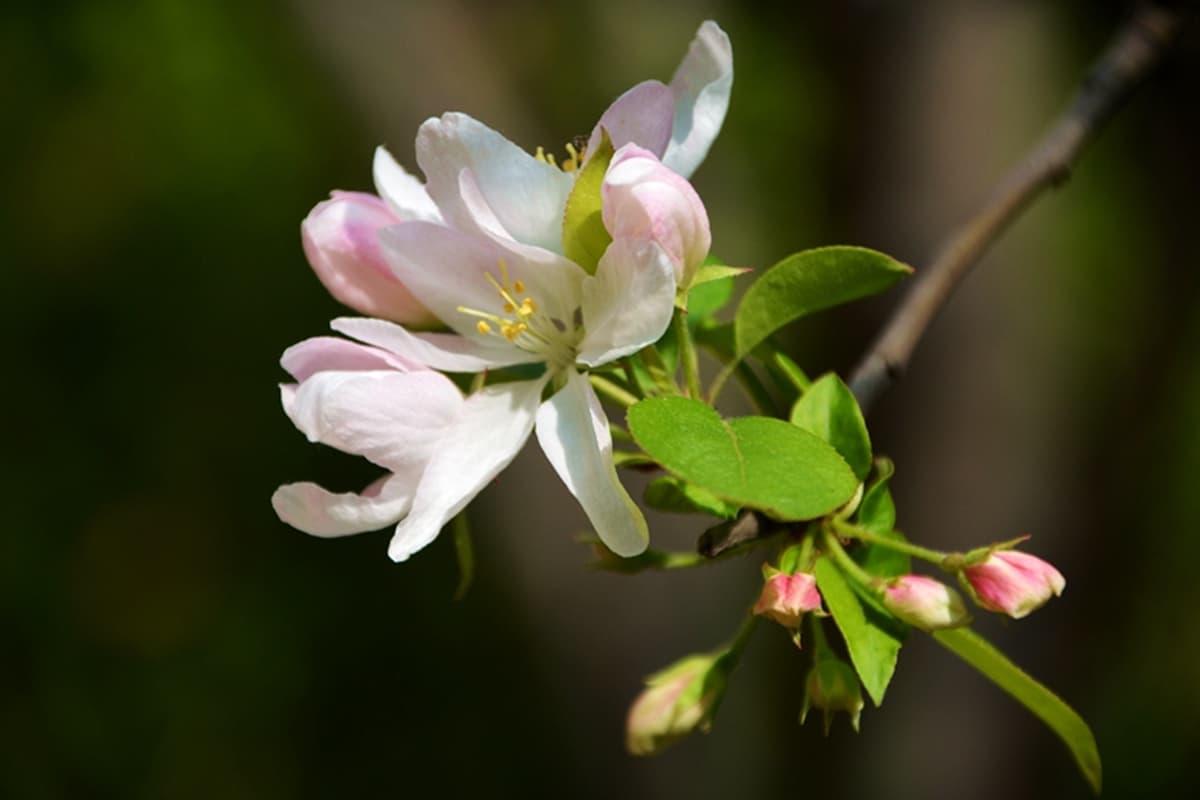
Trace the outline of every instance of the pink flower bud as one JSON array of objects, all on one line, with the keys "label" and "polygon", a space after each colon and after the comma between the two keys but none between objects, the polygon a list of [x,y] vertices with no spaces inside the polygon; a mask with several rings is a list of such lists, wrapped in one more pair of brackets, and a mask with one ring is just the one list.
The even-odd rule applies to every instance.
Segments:
[{"label": "pink flower bud", "polygon": [[883,605],[902,621],[926,631],[957,627],[967,624],[970,618],[961,596],[952,588],[936,580],[927,577],[909,574],[892,579],[885,584],[882,596]]},{"label": "pink flower bud", "polygon": [[726,688],[727,671],[718,654],[687,656],[646,679],[647,687],[631,706],[627,720],[627,748],[632,755],[650,755],[658,752],[696,730],[707,730]]},{"label": "pink flower bud", "polygon": [[687,180],[663,165],[651,152],[629,143],[618,150],[610,163],[602,188],[602,211],[604,224],[614,239],[647,239],[655,242],[673,259],[678,288],[686,291],[696,270],[707,256],[711,241],[711,233],[706,210],[697,193]]},{"label": "pink flower bud", "polygon": [[988,610],[1006,614],[1015,619],[1022,618],[1048,601],[1051,596],[1059,596],[1065,587],[1065,578],[1053,565],[1031,554],[1013,550],[1005,550],[991,553],[984,562],[964,569],[963,574],[974,591],[980,605]]},{"label": "pink flower bud", "polygon": [[799,629],[804,613],[820,610],[822,601],[813,574],[801,572],[794,574],[789,574],[765,566],[764,571],[765,582],[760,596],[753,609],[754,614],[768,616],[786,628]]},{"label": "pink flower bud", "polygon": [[316,275],[337,300],[366,315],[413,325],[428,325],[437,321],[393,274],[379,245],[377,232],[382,228],[403,222],[380,198],[369,194],[353,192],[334,192],[329,200],[319,203],[301,224],[302,241],[306,255]]}]

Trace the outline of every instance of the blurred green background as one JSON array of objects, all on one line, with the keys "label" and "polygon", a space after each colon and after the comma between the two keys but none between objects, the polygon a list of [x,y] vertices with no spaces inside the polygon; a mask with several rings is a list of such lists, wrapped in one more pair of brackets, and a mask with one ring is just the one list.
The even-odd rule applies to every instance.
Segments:
[{"label": "blurred green background", "polygon": [[[365,485],[374,471],[363,462],[305,442],[278,409],[279,353],[342,313],[305,266],[297,223],[331,189],[370,189],[370,152],[380,142],[412,169],[412,138],[421,119],[452,109],[470,112],[530,149],[586,132],[611,98],[642,78],[668,79],[701,19],[716,18],[733,38],[737,79],[724,131],[695,181],[710,211],[716,250],[730,263],[765,267],[794,249],[839,242],[874,246],[918,266],[1048,123],[1128,7],[1118,2],[740,3],[535,3],[114,0],[15,2],[0,12],[2,320],[7,352],[0,582],[0,797],[46,798],[613,797],[1085,797],[1086,789],[1057,741],[1028,714],[921,636],[907,646],[884,710],[867,709],[857,737],[840,719],[831,738],[796,724],[806,663],[781,632],[763,626],[732,686],[714,731],[647,761],[623,753],[623,716],[645,673],[726,639],[756,592],[757,556],[698,573],[620,577],[585,570],[588,552],[571,540],[584,521],[534,447],[473,506],[480,576],[464,602],[452,602],[457,567],[445,537],[402,566],[386,560],[386,533],[335,541],[312,540],[276,521],[267,500],[278,483],[311,478],[341,489]],[[1066,595],[1017,626],[984,619],[982,628],[1093,724],[1105,759],[1107,797],[1186,795],[1200,751],[1200,625],[1196,624],[1200,451],[1200,273],[1195,252],[1199,48],[1196,27],[1090,151],[1065,189],[1037,205],[970,278],[919,350],[909,377],[880,403],[872,423],[877,448],[895,457],[901,528],[931,546],[961,547],[1024,534],[1069,577]],[[797,325],[795,346],[811,370],[850,368],[898,294]],[[703,522],[653,515],[659,545],[687,548]]]}]

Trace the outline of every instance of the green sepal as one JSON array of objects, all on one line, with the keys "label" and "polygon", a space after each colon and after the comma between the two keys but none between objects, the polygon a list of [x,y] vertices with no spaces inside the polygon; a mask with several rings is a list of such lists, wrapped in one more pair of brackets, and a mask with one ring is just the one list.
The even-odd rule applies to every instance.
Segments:
[{"label": "green sepal", "polygon": [[606,130],[602,128],[600,142],[588,158],[579,173],[565,205],[562,232],[563,254],[590,274],[595,274],[600,259],[613,239],[604,224],[602,214],[602,183],[614,153],[614,148]]}]

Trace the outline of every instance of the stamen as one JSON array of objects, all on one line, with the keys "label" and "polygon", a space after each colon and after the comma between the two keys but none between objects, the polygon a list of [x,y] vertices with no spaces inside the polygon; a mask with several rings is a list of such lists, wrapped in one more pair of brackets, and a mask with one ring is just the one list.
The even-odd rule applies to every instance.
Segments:
[{"label": "stamen", "polygon": [[492,329],[490,325],[482,319],[478,321],[476,326],[479,333],[486,335],[491,333]]},{"label": "stamen", "polygon": [[[523,294],[525,291],[525,286],[523,282],[519,280],[516,280],[513,285],[513,288],[517,294]],[[505,282],[507,285],[507,279],[505,276]]]}]

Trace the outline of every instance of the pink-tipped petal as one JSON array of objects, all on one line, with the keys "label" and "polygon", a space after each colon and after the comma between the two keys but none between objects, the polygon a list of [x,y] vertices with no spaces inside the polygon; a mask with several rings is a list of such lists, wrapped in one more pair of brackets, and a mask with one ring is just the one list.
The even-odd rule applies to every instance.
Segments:
[{"label": "pink-tipped petal", "polygon": [[470,373],[537,361],[536,357],[513,347],[505,341],[466,337],[454,334],[427,333],[415,334],[398,325],[382,320],[363,318],[337,318],[330,323],[332,329],[359,341],[384,349],[407,361],[411,361],[436,370]]},{"label": "pink-tipped petal", "polygon": [[531,433],[546,378],[530,381],[503,383],[487,386],[469,397],[438,441],[418,485],[410,513],[398,525],[389,546],[389,555],[393,561],[404,561],[434,540],[444,525],[461,510],[513,460]]},{"label": "pink-tipped petal", "polygon": [[305,482],[281,486],[272,496],[272,505],[280,520],[310,535],[326,538],[338,537],[376,530],[394,525],[409,510],[416,477],[411,475],[388,475],[370,485],[361,493],[333,493],[313,483]]},{"label": "pink-tipped petal", "polygon": [[397,279],[387,264],[378,242],[378,231],[401,221],[379,198],[368,194],[349,192],[335,192],[331,199],[316,205],[301,225],[302,241],[306,255],[317,277],[337,300],[364,314],[412,324],[429,325],[437,320],[416,300],[406,286]]},{"label": "pink-tipped petal", "polygon": [[612,460],[612,441],[608,421],[586,376],[571,369],[565,386],[539,407],[536,420],[536,435],[544,453],[570,491],[579,501],[593,528],[603,543],[617,556],[628,557],[644,553],[649,541],[649,531],[644,517],[618,479]]},{"label": "pink-tipped petal", "polygon": [[349,453],[363,456],[386,469],[403,472],[424,464],[436,446],[439,438],[462,404],[461,393],[447,377],[432,371],[400,372],[390,371],[362,372],[319,372],[299,385],[288,410],[293,423],[312,441],[323,443]]},{"label": "pink-tipped petal", "polygon": [[920,629],[929,631],[957,627],[967,624],[970,618],[960,595],[952,588],[936,580],[922,576],[909,574],[897,577],[889,581],[885,587],[881,598],[885,607],[901,620]]},{"label": "pink-tipped petal", "polygon": [[758,600],[753,609],[754,614],[768,616],[786,628],[796,629],[800,626],[804,614],[821,610],[822,600],[816,585],[815,577],[809,573],[802,572],[790,574],[773,570],[766,579]]},{"label": "pink-tipped petal", "polygon": [[672,135],[662,159],[667,166],[685,177],[690,177],[706,156],[721,127],[728,108],[733,79],[732,47],[727,35],[715,22],[707,21],[701,25],[686,54],[671,80],[670,87],[674,95],[675,111]]},{"label": "pink-tipped petal", "polygon": [[403,372],[422,368],[419,363],[380,349],[363,345],[336,337],[312,337],[288,348],[281,357],[280,365],[300,383],[320,371],[363,371],[392,369]]},{"label": "pink-tipped petal", "polygon": [[683,290],[689,286],[695,271],[705,260],[711,244],[711,233],[706,210],[700,198],[688,181],[662,164],[652,153],[635,145],[627,145],[615,154],[602,185],[604,224],[614,239],[647,239],[657,242],[671,257],[675,266],[677,283]]},{"label": "pink-tipped petal", "polygon": [[671,137],[675,102],[671,89],[659,81],[649,80],[636,85],[620,96],[602,115],[590,136],[586,152],[595,152],[601,141],[601,129],[606,130],[614,149],[630,143],[635,143],[658,156],[663,154]]}]

